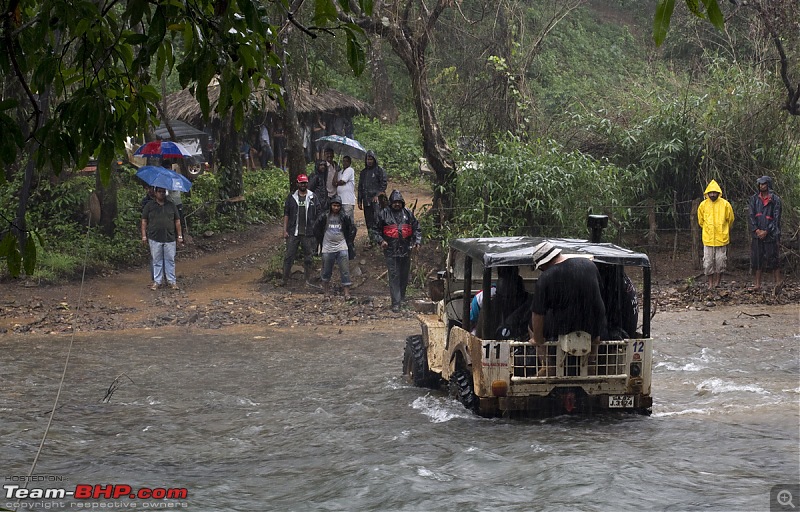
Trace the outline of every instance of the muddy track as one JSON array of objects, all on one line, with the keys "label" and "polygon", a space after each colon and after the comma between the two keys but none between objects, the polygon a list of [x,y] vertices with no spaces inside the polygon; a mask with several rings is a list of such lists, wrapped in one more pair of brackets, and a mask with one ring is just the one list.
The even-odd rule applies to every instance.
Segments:
[{"label": "muddy track", "polygon": [[[243,231],[206,237],[199,235],[178,253],[176,264],[180,291],[150,290],[147,266],[88,277],[83,284],[79,281],[58,285],[40,285],[20,280],[9,280],[0,284],[4,292],[0,301],[0,333],[55,333],[84,332],[160,328],[169,326],[186,329],[217,329],[241,326],[284,328],[307,326],[322,330],[358,326],[367,327],[386,320],[413,319],[411,307],[398,314],[390,313],[384,261],[380,250],[365,248],[366,236],[362,213],[356,209],[357,239],[357,257],[351,264],[354,298],[346,303],[339,294],[326,299],[317,288],[304,285],[301,264],[287,288],[276,285],[283,244],[280,219],[263,226],[252,226]],[[800,303],[800,287],[791,274],[786,276],[786,284],[779,295],[774,295],[771,287],[759,292],[750,289],[751,278],[746,268],[733,269],[725,277],[721,288],[709,292],[688,261],[672,261],[669,255],[662,256],[650,254],[654,269],[653,306],[656,314],[675,311],[709,311],[726,306],[738,306],[745,313],[749,306],[782,306]],[[438,269],[442,256],[439,242],[428,240],[411,265],[417,286],[409,288],[409,300],[425,298],[425,276]],[[422,188],[404,186],[403,191],[408,203],[430,204],[430,193]],[[334,273],[333,283],[337,282],[339,273]]]}]

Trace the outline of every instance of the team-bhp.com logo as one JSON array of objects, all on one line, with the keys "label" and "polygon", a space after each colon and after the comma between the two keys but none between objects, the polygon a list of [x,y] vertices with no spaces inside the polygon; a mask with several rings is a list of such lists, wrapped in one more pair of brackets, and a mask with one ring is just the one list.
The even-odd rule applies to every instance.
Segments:
[{"label": "team-bhp.com logo", "polygon": [[64,487],[58,488],[25,488],[15,484],[4,484],[5,499],[59,499],[72,498],[76,500],[87,500],[110,499],[114,500],[131,499],[145,500],[150,499],[162,500],[167,499],[185,499],[189,496],[187,488],[157,488],[141,487],[137,488],[124,484],[111,484],[105,485],[93,484],[77,484],[73,490],[68,490]]}]

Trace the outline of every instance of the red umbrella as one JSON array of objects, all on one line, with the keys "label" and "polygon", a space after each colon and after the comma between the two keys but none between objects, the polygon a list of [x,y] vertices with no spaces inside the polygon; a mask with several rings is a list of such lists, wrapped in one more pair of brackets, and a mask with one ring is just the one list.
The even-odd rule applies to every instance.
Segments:
[{"label": "red umbrella", "polygon": [[178,143],[172,141],[162,140],[148,142],[141,146],[134,152],[133,156],[153,157],[158,156],[162,158],[189,158],[193,156],[185,147]]}]

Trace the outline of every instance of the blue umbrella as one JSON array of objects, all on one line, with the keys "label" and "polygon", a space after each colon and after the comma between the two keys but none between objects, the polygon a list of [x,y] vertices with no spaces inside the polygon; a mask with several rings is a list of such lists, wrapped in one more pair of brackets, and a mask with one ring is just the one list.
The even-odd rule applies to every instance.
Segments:
[{"label": "blue umbrella", "polygon": [[330,135],[318,138],[316,141],[325,143],[323,147],[329,147],[341,155],[346,155],[358,159],[364,158],[366,151],[358,141],[344,136],[336,135]]},{"label": "blue umbrella", "polygon": [[135,175],[149,185],[174,191],[188,192],[191,188],[192,182],[184,176],[173,171],[159,166],[142,166]]}]

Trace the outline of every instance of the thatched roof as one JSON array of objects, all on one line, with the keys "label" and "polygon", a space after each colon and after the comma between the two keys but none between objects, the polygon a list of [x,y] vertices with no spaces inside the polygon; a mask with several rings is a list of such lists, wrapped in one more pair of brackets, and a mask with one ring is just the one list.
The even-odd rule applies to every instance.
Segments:
[{"label": "thatched roof", "polygon": [[[344,93],[331,89],[317,91],[312,94],[304,87],[295,90],[295,102],[298,115],[306,115],[320,113],[333,113],[350,116],[369,113],[370,107],[365,103]],[[179,119],[195,126],[204,125],[200,105],[187,89],[166,96],[166,106],[170,119]],[[262,104],[266,112],[277,113],[282,110],[279,103],[260,92],[256,92],[256,101]],[[211,118],[216,119],[219,115],[213,110],[218,101],[220,90],[218,86],[210,85],[208,89],[208,95],[211,108]]]}]

